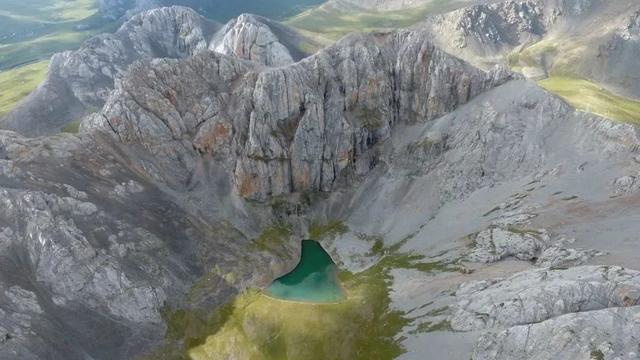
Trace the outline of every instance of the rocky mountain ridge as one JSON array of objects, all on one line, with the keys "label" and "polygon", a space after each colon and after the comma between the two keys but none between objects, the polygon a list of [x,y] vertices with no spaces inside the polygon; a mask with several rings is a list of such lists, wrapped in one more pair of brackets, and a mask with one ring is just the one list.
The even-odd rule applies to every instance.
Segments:
[{"label": "rocky mountain ridge", "polygon": [[[261,69],[210,53],[179,64],[158,60],[150,66],[156,70],[151,74],[146,63],[131,68],[128,79],[119,84],[101,113],[93,115],[82,123],[83,131],[101,130],[111,132],[122,142],[142,144],[153,153],[180,160],[187,174],[191,174],[199,151],[224,160],[241,197],[264,201],[269,197],[302,191],[332,191],[343,176],[366,175],[376,162],[376,156],[368,150],[390,136],[393,125],[398,122],[428,121],[448,112],[476,95],[509,79],[510,74],[499,68],[491,72],[479,71],[441,52],[418,33],[396,32],[390,34],[356,35],[347,38],[311,57],[286,68]],[[186,87],[179,79],[190,79]]]},{"label": "rocky mountain ridge", "polygon": [[[224,27],[199,15],[192,9],[181,7],[157,8],[137,15],[122,25],[116,33],[99,35],[86,41],[79,50],[57,54],[52,58],[47,79],[0,122],[3,128],[17,131],[28,136],[33,136],[56,133],[66,124],[80,119],[84,114],[101,108],[115,83],[126,71],[130,65],[139,60],[155,58],[184,58],[210,50],[217,51],[268,65],[280,65],[298,60],[308,54],[306,49],[315,47],[313,41],[308,40],[276,22],[252,15],[243,15],[232,21]],[[273,58],[266,58],[266,54]]]},{"label": "rocky mountain ridge", "polygon": [[[80,134],[27,138],[10,131],[0,132],[0,357],[25,359],[52,358],[131,358],[164,343],[176,351],[190,345],[169,337],[184,330],[170,320],[171,311],[205,317],[248,287],[262,287],[296,265],[300,239],[308,238],[314,225],[340,221],[339,231],[314,232],[339,265],[355,273],[387,261],[396,266],[383,275],[390,307],[408,320],[401,333],[390,336],[407,350],[400,358],[422,358],[427,350],[435,357],[510,359],[523,356],[550,360],[562,351],[569,357],[630,357],[639,330],[635,323],[638,300],[637,272],[622,267],[636,265],[640,161],[640,141],[636,127],[576,111],[557,97],[499,66],[485,72],[443,51],[432,42],[429,28],[352,35],[308,58],[288,60],[270,36],[261,37],[261,25],[248,16],[225,26],[226,32],[211,43],[196,29],[170,41],[178,59],[143,59],[122,71],[101,110],[83,119]],[[394,251],[412,255],[410,263],[394,262]],[[230,54],[205,51],[214,42]],[[158,48],[142,42],[143,52]],[[254,341],[262,334],[244,334]]]},{"label": "rocky mountain ridge", "polygon": [[425,27],[434,34],[436,45],[481,67],[485,64],[508,61],[513,66],[521,68],[525,75],[535,78],[546,77],[553,73],[568,76],[588,78],[614,89],[620,93],[636,98],[640,95],[633,79],[638,72],[638,62],[634,60],[640,50],[640,43],[634,29],[639,7],[632,1],[566,0],[519,0],[476,5],[429,18],[424,24],[416,25]]},{"label": "rocky mountain ridge", "polygon": [[[375,165],[375,157],[367,155],[372,147],[389,136],[394,123],[424,121],[445,113],[485,90],[509,79],[509,72],[483,72],[441,52],[416,32],[396,33],[354,36],[306,60],[280,68],[271,68],[246,60],[206,51],[182,60],[158,59],[135,63],[118,82],[102,112],[83,120],[81,137],[67,134],[29,139],[12,132],[2,132],[3,236],[2,269],[13,269],[2,275],[2,332],[5,339],[0,351],[5,356],[27,359],[40,357],[81,358],[84,353],[96,358],[128,357],[159,342],[166,328],[159,311],[167,306],[183,306],[189,287],[202,277],[207,291],[194,296],[199,304],[215,307],[246,286],[261,286],[292,265],[297,246],[294,240],[275,253],[255,250],[250,240],[259,236],[260,229],[277,220],[271,207],[246,200],[266,200],[280,194],[333,190],[338,170],[366,172]],[[65,334],[78,334],[71,352],[64,343]],[[190,44],[205,45],[197,35]],[[399,110],[411,116],[399,119]],[[242,253],[251,248],[249,258]],[[112,336],[103,335],[117,328]],[[387,106],[378,106],[386,98]],[[141,206],[130,206],[132,200]]]}]

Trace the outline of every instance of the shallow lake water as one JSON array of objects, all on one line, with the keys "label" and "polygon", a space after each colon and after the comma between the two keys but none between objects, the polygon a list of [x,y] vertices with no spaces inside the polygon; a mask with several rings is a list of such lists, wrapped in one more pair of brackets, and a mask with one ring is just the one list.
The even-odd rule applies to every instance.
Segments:
[{"label": "shallow lake water", "polygon": [[273,281],[267,290],[267,294],[275,298],[294,301],[321,303],[327,303],[336,302],[344,298],[344,293],[338,279],[338,268],[327,253],[318,242],[311,240],[302,240],[302,252],[299,264],[289,273]]}]

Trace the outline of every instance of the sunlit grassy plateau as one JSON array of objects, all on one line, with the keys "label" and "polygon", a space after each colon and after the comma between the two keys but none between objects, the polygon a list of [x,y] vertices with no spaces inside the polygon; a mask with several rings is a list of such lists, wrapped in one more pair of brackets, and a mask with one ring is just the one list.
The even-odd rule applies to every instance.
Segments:
[{"label": "sunlit grassy plateau", "polygon": [[43,60],[14,69],[10,71],[4,71],[0,72],[0,117],[10,111],[16,103],[26,96],[45,78],[48,66],[48,60]]},{"label": "sunlit grassy plateau", "polygon": [[26,1],[0,0],[0,117],[13,108],[15,104],[31,92],[45,78],[49,56],[57,52],[77,48],[83,40],[98,33],[115,30],[119,23],[101,17],[98,13],[98,0],[30,0]]}]

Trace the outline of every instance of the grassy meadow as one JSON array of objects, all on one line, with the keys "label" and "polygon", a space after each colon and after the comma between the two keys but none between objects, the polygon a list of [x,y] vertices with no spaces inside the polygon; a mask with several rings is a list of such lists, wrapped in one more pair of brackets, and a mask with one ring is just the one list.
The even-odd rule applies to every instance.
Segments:
[{"label": "grassy meadow", "polygon": [[551,76],[550,78],[539,81],[540,85],[547,90],[560,96],[577,109],[597,114],[610,119],[625,122],[636,124],[640,124],[640,101],[638,101],[617,95],[599,85],[588,80],[573,77]]},{"label": "grassy meadow", "polygon": [[437,14],[465,6],[465,1],[433,0],[422,6],[403,10],[391,11],[374,11],[359,9],[347,9],[329,2],[322,5],[305,11],[284,21],[288,25],[297,29],[321,42],[334,41],[349,33],[357,31],[370,31],[408,27],[424,19],[430,14]]},{"label": "grassy meadow", "polygon": [[100,17],[97,0],[27,0],[23,1],[7,0],[0,0],[0,116],[7,113],[23,98],[33,91],[46,76],[48,61],[52,54],[66,50],[77,48],[85,39],[98,33],[115,30],[119,23]]},{"label": "grassy meadow", "polygon": [[0,71],[0,117],[9,112],[21,99],[25,97],[43,81],[47,73],[49,60],[44,60],[5,71]]}]

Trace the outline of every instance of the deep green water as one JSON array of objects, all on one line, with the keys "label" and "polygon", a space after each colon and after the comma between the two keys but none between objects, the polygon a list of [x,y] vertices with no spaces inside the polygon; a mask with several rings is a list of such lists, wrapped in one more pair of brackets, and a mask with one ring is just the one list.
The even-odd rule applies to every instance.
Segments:
[{"label": "deep green water", "polygon": [[322,247],[318,242],[311,240],[304,240],[302,243],[302,254],[299,264],[289,273],[275,280],[266,291],[269,295],[276,298],[287,300],[322,303],[336,302],[344,298],[344,294],[339,282],[337,274],[339,270],[327,252]]}]

